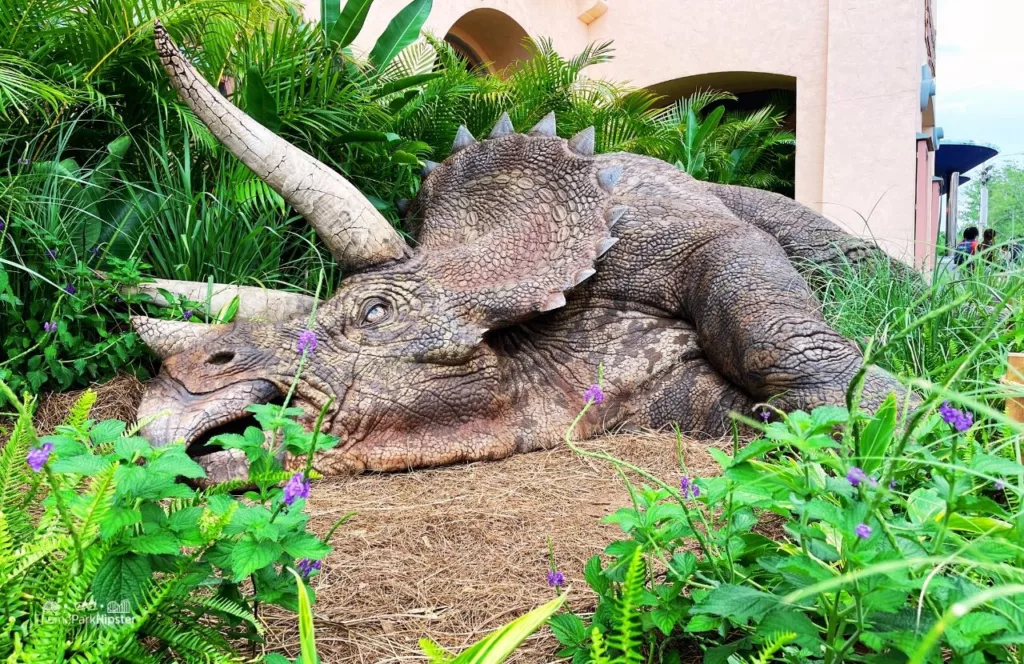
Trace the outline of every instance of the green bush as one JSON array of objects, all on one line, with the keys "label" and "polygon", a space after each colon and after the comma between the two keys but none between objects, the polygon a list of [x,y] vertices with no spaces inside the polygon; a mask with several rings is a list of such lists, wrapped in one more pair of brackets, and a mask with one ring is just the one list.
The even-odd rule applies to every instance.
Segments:
[{"label": "green bush", "polygon": [[[256,486],[241,498],[230,495],[240,482],[196,490],[176,481],[180,478],[199,480],[205,476],[203,469],[187,455],[183,444],[154,448],[123,422],[88,419],[96,394],[86,391],[54,435],[39,439],[32,424],[32,399],[19,400],[0,382],[0,388],[18,411],[18,418],[0,458],[0,594],[4,618],[0,633],[0,656],[7,661],[52,662],[241,662],[238,643],[261,643],[262,628],[253,611],[258,602],[296,610],[300,600],[290,569],[314,575],[330,546],[307,531],[308,516],[303,513],[309,473],[296,473],[283,492],[279,485],[287,476],[270,451],[263,449],[264,433],[252,427],[243,438],[260,441],[259,449],[242,444],[253,465],[249,480]],[[282,442],[299,455],[337,441],[307,433],[291,419],[292,413],[274,406],[256,414],[268,431],[283,432]]]},{"label": "green bush", "polygon": [[[626,534],[586,565],[586,581],[599,597],[591,623],[570,613],[554,617],[551,627],[574,661],[680,661],[680,649],[701,649],[704,663],[751,661],[828,662],[962,662],[1017,661],[1024,622],[1020,601],[1024,596],[1024,520],[1020,512],[1024,467],[1020,462],[1020,435],[1002,436],[999,428],[979,427],[947,403],[937,413],[922,410],[901,428],[897,421],[897,403],[891,397],[872,418],[835,407],[779,415],[782,421],[757,426],[762,436],[742,448],[736,441],[731,455],[710,447],[723,475],[694,479],[683,466],[681,484],[673,487],[606,455],[583,451],[644,475],[651,484],[629,485],[634,504],[609,516]],[[768,534],[756,526],[767,518],[773,523]]]}]

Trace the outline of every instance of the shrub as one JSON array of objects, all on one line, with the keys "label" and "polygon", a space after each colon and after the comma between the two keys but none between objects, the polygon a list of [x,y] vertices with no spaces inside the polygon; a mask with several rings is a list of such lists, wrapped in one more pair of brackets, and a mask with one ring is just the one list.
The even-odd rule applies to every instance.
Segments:
[{"label": "shrub", "polygon": [[[31,421],[32,399],[18,400],[2,382],[0,388],[18,411],[18,418],[0,458],[0,594],[5,618],[0,631],[0,656],[9,661],[146,662],[242,661],[235,645],[239,639],[259,644],[262,628],[253,611],[257,603],[276,604],[294,611],[300,602],[291,571],[292,567],[313,575],[330,546],[308,532],[303,495],[286,497],[278,485],[286,476],[270,451],[245,450],[255,464],[250,477],[256,488],[238,499],[228,492],[240,483],[195,489],[175,481],[179,478],[202,479],[205,473],[180,444],[155,448],[120,421],[93,422],[88,416],[96,395],[86,391],[54,435],[39,439]],[[281,409],[258,414],[269,431],[284,430],[284,442],[299,453],[331,442],[305,432]],[[264,432],[251,428],[244,437],[264,441]],[[303,485],[303,473],[291,479]]]},{"label": "shrub", "polygon": [[[1019,603],[1024,594],[1021,505],[1024,471],[1020,455],[1021,428],[977,401],[968,400],[976,415],[949,405],[919,409],[906,422],[898,422],[896,398],[890,396],[873,417],[838,407],[819,407],[812,412],[764,413],[780,420],[767,424],[744,421],[762,434],[743,448],[735,437],[731,454],[708,448],[723,470],[720,477],[691,478],[683,465],[679,485],[671,485],[606,454],[577,450],[639,474],[648,484],[627,483],[634,503],[606,518],[626,534],[586,564],[585,580],[599,597],[591,621],[567,612],[551,619],[553,631],[575,662],[680,662],[680,651],[700,649],[705,663],[778,660],[794,662],[935,662],[952,657],[953,662],[1016,661],[1024,617]],[[998,424],[983,427],[972,420],[982,413]]]}]

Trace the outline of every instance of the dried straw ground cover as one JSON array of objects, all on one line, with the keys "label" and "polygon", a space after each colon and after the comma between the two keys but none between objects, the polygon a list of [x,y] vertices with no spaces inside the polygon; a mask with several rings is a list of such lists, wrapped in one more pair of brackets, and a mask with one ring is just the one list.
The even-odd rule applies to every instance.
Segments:
[{"label": "dried straw ground cover", "polygon": [[[549,537],[559,566],[566,576],[576,610],[592,610],[593,596],[582,579],[584,563],[618,535],[619,527],[600,523],[602,518],[631,501],[622,480],[610,465],[578,456],[562,445],[549,451],[514,456],[506,460],[395,474],[373,474],[329,479],[315,483],[307,506],[313,531],[322,536],[339,517],[351,511],[357,514],[336,532],[333,550],[313,583],[317,596],[315,608],[318,652],[324,664],[356,662],[402,662],[422,659],[417,642],[424,635],[455,651],[551,598],[553,590],[546,585]],[[623,434],[586,442],[587,449],[599,449],[640,466],[674,485],[680,476],[675,437],[669,434]],[[143,386],[131,378],[120,378],[98,388],[97,417],[131,420]],[[270,648],[298,655],[298,638],[294,613],[264,612]],[[510,662],[552,662],[559,647],[548,630],[543,630],[520,649]],[[685,441],[684,452],[688,473],[698,478],[719,469],[705,450],[713,441]],[[36,419],[42,432],[58,423],[78,393],[64,393],[42,400]]]}]

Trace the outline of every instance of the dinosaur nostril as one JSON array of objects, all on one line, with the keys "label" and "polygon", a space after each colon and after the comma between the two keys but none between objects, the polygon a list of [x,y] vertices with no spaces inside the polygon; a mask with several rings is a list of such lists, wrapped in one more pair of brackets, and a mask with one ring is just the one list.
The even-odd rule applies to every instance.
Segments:
[{"label": "dinosaur nostril", "polygon": [[230,351],[219,351],[210,356],[207,361],[208,364],[217,365],[223,365],[232,361],[235,357],[235,353]]}]

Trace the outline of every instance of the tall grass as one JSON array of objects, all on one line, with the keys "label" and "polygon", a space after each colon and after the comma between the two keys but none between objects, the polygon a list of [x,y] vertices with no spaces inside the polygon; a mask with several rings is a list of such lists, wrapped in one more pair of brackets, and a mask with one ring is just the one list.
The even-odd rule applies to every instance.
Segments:
[{"label": "tall grass", "polygon": [[940,267],[925,275],[906,269],[884,258],[877,258],[857,265],[844,263],[829,270],[816,269],[807,274],[820,301],[825,319],[841,333],[866,348],[870,342],[876,349],[898,335],[899,343],[889,344],[876,360],[881,366],[904,378],[918,377],[940,384],[954,377],[958,390],[981,396],[991,390],[993,382],[1003,374],[1007,352],[1023,350],[1021,334],[1022,312],[1013,305],[1024,287],[1024,272],[1021,265],[1005,262],[975,265],[952,270]]}]

